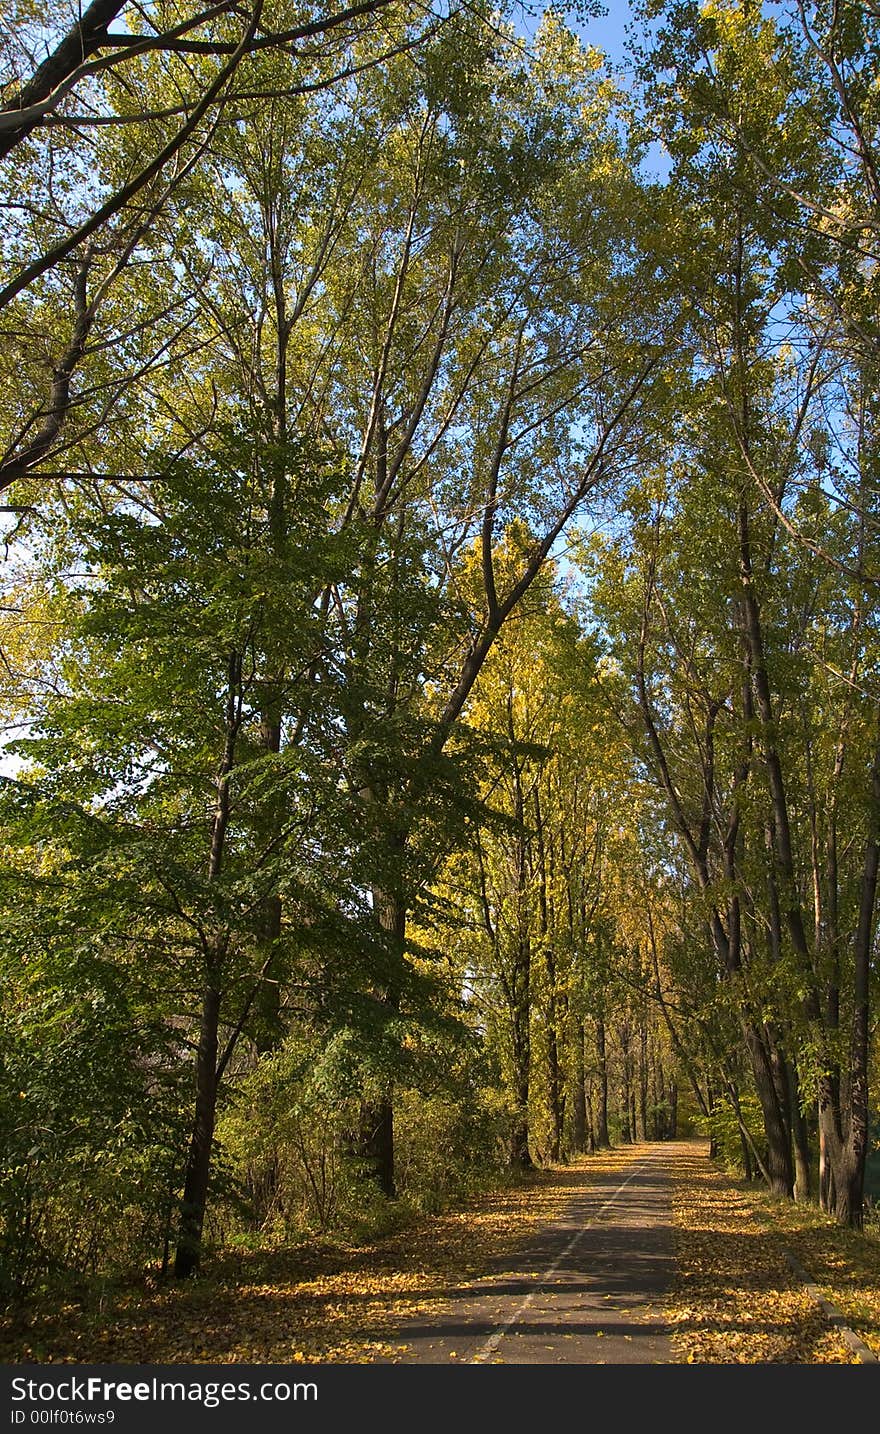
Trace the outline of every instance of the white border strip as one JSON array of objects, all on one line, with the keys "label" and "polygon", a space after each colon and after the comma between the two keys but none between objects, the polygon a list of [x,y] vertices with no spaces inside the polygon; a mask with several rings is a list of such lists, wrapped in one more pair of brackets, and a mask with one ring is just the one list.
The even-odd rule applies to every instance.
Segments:
[{"label": "white border strip", "polygon": [[844,1344],[856,1355],[859,1362],[863,1364],[880,1364],[878,1357],[852,1328],[847,1324],[844,1316],[838,1308],[824,1296],[813,1278],[788,1249],[782,1249],[786,1261],[795,1275],[803,1284],[809,1297],[818,1305],[827,1319],[833,1325]]}]

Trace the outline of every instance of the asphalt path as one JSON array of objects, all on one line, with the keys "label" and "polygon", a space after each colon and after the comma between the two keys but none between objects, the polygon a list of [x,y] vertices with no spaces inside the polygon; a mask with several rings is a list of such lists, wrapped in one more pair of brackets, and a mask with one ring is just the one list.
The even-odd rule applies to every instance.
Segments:
[{"label": "asphalt path", "polygon": [[673,1167],[678,1159],[692,1157],[692,1149],[681,1143],[636,1146],[631,1163],[604,1177],[594,1177],[585,1165],[583,1189],[576,1191],[562,1217],[537,1231],[523,1252],[488,1271],[485,1277],[452,1288],[429,1320],[411,1320],[400,1324],[391,1338],[400,1347],[394,1362],[458,1364],[649,1364],[673,1362],[669,1333],[659,1305],[675,1274],[671,1196]]}]

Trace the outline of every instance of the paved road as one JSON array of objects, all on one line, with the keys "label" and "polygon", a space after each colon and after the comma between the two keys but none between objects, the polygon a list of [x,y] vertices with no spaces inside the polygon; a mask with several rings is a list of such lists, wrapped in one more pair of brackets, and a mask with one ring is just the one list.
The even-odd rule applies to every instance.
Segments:
[{"label": "paved road", "polygon": [[495,1269],[485,1278],[450,1290],[448,1301],[428,1322],[401,1324],[391,1338],[407,1347],[394,1362],[460,1364],[643,1364],[672,1362],[669,1332],[653,1305],[672,1281],[674,1270],[670,1169],[678,1156],[693,1153],[685,1145],[657,1144],[637,1147],[631,1164],[609,1176],[592,1180],[587,1166],[584,1189],[574,1196],[564,1217],[539,1231],[513,1265]]}]

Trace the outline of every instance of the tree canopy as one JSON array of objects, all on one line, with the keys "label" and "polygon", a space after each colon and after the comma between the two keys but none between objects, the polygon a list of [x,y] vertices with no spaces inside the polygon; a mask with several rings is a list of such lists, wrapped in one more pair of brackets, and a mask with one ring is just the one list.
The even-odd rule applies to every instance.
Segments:
[{"label": "tree canopy", "polygon": [[5,0],[0,107],[0,480],[6,499],[0,646],[5,751],[0,768],[0,962],[3,966],[0,1229],[5,1295],[17,1299],[55,1279],[148,1266],[186,1277],[231,1233],[325,1228],[398,1199],[435,1207],[504,1162],[516,1168],[697,1126],[749,1177],[860,1225],[877,1095],[876,915],[880,828],[878,345],[878,17],[871,3],[642,0],[625,78],[590,41],[590,6],[531,16],[514,6],[374,0],[340,9],[267,0],[230,5],[102,3],[45,16],[25,0]]}]

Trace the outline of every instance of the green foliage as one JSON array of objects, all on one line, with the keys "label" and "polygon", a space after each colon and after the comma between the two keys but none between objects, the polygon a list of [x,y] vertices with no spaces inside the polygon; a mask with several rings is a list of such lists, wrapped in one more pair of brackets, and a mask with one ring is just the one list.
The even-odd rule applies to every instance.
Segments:
[{"label": "green foliage", "polygon": [[[697,1129],[712,1140],[719,1160],[730,1172],[741,1176],[743,1172],[743,1136],[737,1116],[727,1101],[719,1101],[710,1110],[709,1118],[698,1116],[696,1120]],[[761,1152],[763,1147],[763,1132],[760,1106],[755,1096],[749,1092],[740,1103],[740,1114],[748,1134],[746,1141],[754,1169],[754,1150]]]},{"label": "green foliage", "polygon": [[2,1069],[0,1220],[3,1294],[18,1299],[70,1274],[85,1277],[140,1265],[162,1241],[182,1134],[184,1093],[177,1072],[174,1032],[157,1015],[149,975],[113,957],[114,923],[111,905],[101,903],[102,927],[93,935],[95,908],[69,883],[69,873],[49,870],[29,884],[28,906],[22,906],[20,886],[6,877],[0,944],[5,994],[0,1049]]},{"label": "green foliage", "polygon": [[[467,1194],[508,1160],[557,1160],[599,1141],[669,1136],[685,1083],[727,1160],[738,1155],[737,1098],[758,1148],[770,1145],[775,1100],[788,1144],[796,1098],[844,1165],[864,1160],[873,966],[871,864],[877,833],[877,560],[877,16],[856,0],[772,8],[729,0],[645,0],[628,93],[552,6],[525,50],[506,12],[453,4],[432,15],[399,2],[284,46],[259,43],[163,170],[54,264],[49,253],[185,126],[239,35],[238,13],[208,14],[195,28],[221,50],[137,52],[63,91],[9,161],[3,283],[50,256],[5,310],[0,406],[10,532],[0,636],[9,740],[1,785],[0,1223],[5,1296],[149,1262],[196,1267],[202,1237],[276,1240],[393,1220],[387,1112],[393,1108],[398,1199],[431,1210]],[[37,11],[19,5],[7,76],[24,69]],[[325,13],[276,0],[263,19],[282,29]],[[662,177],[644,177],[656,139],[665,149]]]}]

